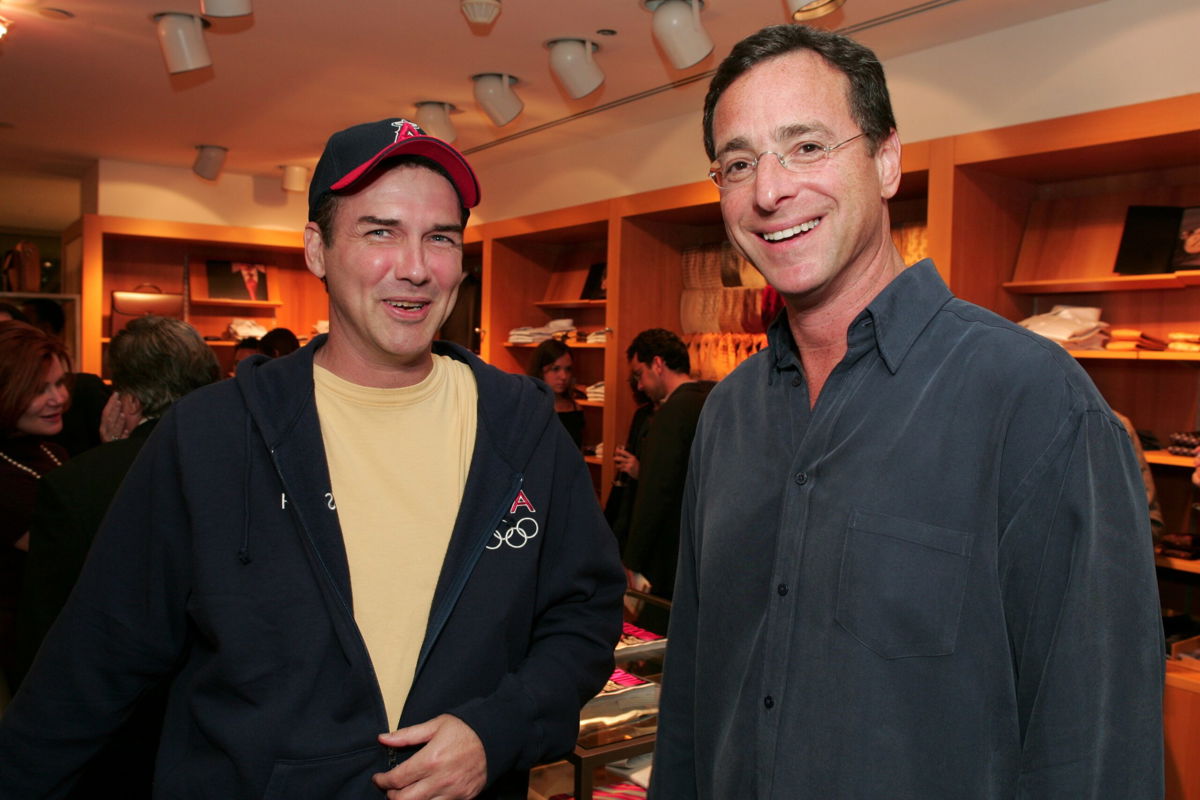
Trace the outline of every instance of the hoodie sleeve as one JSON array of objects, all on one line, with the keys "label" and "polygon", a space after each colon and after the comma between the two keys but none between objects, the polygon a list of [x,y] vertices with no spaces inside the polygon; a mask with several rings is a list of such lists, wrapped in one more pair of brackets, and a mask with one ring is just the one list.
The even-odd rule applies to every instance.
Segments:
[{"label": "hoodie sleeve", "polygon": [[171,669],[182,652],[186,630],[185,603],[188,580],[188,520],[179,475],[172,414],[167,416],[148,442],[126,478],[91,549],[75,589],[48,634],[29,673],[0,722],[0,763],[4,764],[0,798],[60,797],[69,789],[77,773],[130,712],[140,693]]},{"label": "hoodie sleeve", "polygon": [[621,602],[625,583],[614,540],[597,503],[588,470],[567,434],[557,424],[550,426],[550,440],[556,449],[555,500],[565,502],[564,514],[555,519],[569,521],[548,537],[539,568],[537,609],[527,655],[515,670],[504,676],[493,694],[469,702],[449,712],[466,722],[482,740],[487,755],[489,784],[508,771],[525,769],[568,753],[578,737],[580,707],[598,692],[612,672],[614,648],[621,629]]}]

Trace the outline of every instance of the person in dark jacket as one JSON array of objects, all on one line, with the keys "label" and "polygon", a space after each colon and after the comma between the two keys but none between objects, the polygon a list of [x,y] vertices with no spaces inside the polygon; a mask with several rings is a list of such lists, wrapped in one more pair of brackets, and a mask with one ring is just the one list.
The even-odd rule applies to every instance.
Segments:
[{"label": "person in dark jacket", "polygon": [[579,709],[611,675],[624,581],[582,457],[554,416],[552,399],[541,384],[492,368],[464,349],[432,340],[453,305],[461,269],[463,226],[479,195],[475,176],[459,152],[405,120],[388,119],[333,134],[313,174],[305,242],[307,267],[329,287],[331,330],[288,357],[246,359],[235,377],[186,396],[160,421],[117,494],[73,592],[0,726],[1,797],[32,797],[55,792],[90,755],[148,683],[172,676],[155,778],[155,797],[254,798],[380,798],[525,798],[531,766],[566,754],[576,742]]},{"label": "person in dark jacket", "polygon": [[626,352],[631,374],[638,388],[654,404],[655,412],[641,430],[636,457],[624,448],[618,448],[615,455],[616,466],[639,481],[621,557],[626,568],[630,588],[650,593],[669,600],[673,595],[679,537],[680,515],[689,455],[698,419],[705,400],[714,385],[712,381],[695,381],[690,376],[690,358],[686,346],[677,335],[663,328],[644,330],[634,338]]},{"label": "person in dark jacket", "polygon": [[[30,529],[30,546],[17,620],[17,649],[19,676],[24,674],[75,583],[95,535],[123,479],[160,418],[174,402],[190,392],[219,379],[220,369],[216,356],[193,327],[179,319],[150,316],[134,319],[112,339],[106,353],[114,391],[102,426],[109,441],[86,452],[46,475],[40,483]],[[86,768],[69,797],[87,797],[120,785],[123,798],[150,797],[154,759],[166,698],[160,687],[145,694],[130,719]]]}]

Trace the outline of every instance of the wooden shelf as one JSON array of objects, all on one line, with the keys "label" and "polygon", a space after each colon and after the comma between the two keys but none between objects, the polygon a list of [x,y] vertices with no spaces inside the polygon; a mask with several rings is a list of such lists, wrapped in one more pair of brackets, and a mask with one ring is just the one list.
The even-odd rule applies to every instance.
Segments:
[{"label": "wooden shelf", "polygon": [[550,300],[536,301],[534,305],[543,309],[569,309],[602,308],[606,307],[607,303],[606,299],[588,300],[579,299],[581,300]]},{"label": "wooden shelf", "polygon": [[1067,350],[1074,358],[1081,360],[1134,360],[1180,362],[1200,362],[1200,353],[1194,352],[1170,351],[1139,351],[1117,350]]},{"label": "wooden shelf", "polygon": [[[607,346],[607,342],[603,343],[573,342],[565,342],[572,350],[577,349],[603,349]],[[535,348],[541,343],[516,343],[505,341],[503,346],[511,348]]]},{"label": "wooden shelf", "polygon": [[189,299],[189,304],[194,307],[222,307],[245,308],[277,308],[283,305],[282,301],[274,300],[261,301],[253,300],[221,299],[199,299],[194,297]]},{"label": "wooden shelf", "polygon": [[598,408],[604,408],[606,403],[582,399],[576,399],[576,404],[581,407]]},{"label": "wooden shelf", "polygon": [[1156,555],[1155,560],[1156,566],[1179,571],[1200,574],[1200,559],[1194,560],[1176,558],[1158,555]]},{"label": "wooden shelf", "polygon": [[1005,289],[1012,293],[1025,295],[1079,293],[1173,289],[1182,289],[1200,282],[1197,272],[1155,274],[1100,277],[1018,281],[1009,281],[1002,284]]},{"label": "wooden shelf", "polygon": [[592,455],[584,455],[583,458],[585,462],[591,465],[600,466],[603,464],[602,459],[596,456]]},{"label": "wooden shelf", "polygon": [[1175,455],[1165,450],[1151,450],[1144,453],[1148,463],[1162,465],[1181,467],[1189,469],[1195,467],[1195,459],[1192,457]]}]

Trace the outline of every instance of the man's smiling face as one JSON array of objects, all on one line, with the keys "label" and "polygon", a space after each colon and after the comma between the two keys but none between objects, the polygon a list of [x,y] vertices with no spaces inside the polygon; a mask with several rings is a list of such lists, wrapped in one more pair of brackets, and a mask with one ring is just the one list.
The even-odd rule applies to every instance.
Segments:
[{"label": "man's smiling face", "polygon": [[[721,191],[721,207],[730,239],[777,290],[794,301],[815,302],[837,293],[885,255],[890,244],[884,203],[894,193],[898,179],[899,145],[894,133],[872,154],[870,141],[865,137],[851,141],[798,173],[785,169],[775,155],[763,154],[751,179]],[[831,147],[862,132],[850,112],[847,78],[812,51],[795,51],[760,62],[732,83],[717,102],[713,120],[713,136],[718,159],[725,160],[732,156],[752,160],[766,151],[787,154],[802,140]]]}]

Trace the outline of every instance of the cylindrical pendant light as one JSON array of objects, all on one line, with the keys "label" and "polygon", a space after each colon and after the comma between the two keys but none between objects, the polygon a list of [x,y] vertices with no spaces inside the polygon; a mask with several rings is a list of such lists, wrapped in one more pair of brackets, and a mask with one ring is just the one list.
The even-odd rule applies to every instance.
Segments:
[{"label": "cylindrical pendant light", "polygon": [[575,38],[562,38],[547,41],[551,71],[556,75],[571,98],[578,99],[592,92],[602,84],[605,77],[603,72],[594,60],[593,53],[600,48],[596,43],[587,40]]},{"label": "cylindrical pendant light", "polygon": [[448,143],[453,143],[456,138],[456,132],[449,113],[457,109],[451,104],[438,101],[422,101],[417,103],[417,124],[428,133]]},{"label": "cylindrical pendant light", "polygon": [[212,145],[196,145],[197,153],[193,166],[193,170],[195,174],[207,180],[215,181],[219,175],[224,163],[228,149],[222,146]]},{"label": "cylindrical pendant light", "polygon": [[157,24],[157,32],[168,72],[174,74],[207,67],[212,64],[203,36],[203,29],[210,24],[198,16],[175,12],[164,12],[153,16]]},{"label": "cylindrical pendant light", "polygon": [[707,56],[713,49],[713,43],[700,21],[701,0],[644,0],[645,7],[653,12],[652,29],[655,38],[663,49],[674,69],[683,69],[693,66]]},{"label": "cylindrical pendant light", "polygon": [[289,192],[303,193],[307,191],[309,177],[307,168],[300,165],[284,165],[282,168],[282,190]]},{"label": "cylindrical pendant light", "polygon": [[201,13],[205,16],[223,18],[246,16],[253,13],[252,0],[201,0]]},{"label": "cylindrical pendant light", "polygon": [[843,5],[847,0],[788,0],[788,7],[794,21],[799,22],[804,22],[825,16],[835,11]]},{"label": "cylindrical pendant light", "polygon": [[510,75],[499,73],[484,73],[472,76],[474,83],[474,95],[477,102],[494,124],[501,127],[512,121],[523,109],[523,103],[512,88],[518,79]]}]

